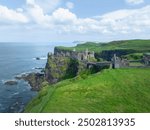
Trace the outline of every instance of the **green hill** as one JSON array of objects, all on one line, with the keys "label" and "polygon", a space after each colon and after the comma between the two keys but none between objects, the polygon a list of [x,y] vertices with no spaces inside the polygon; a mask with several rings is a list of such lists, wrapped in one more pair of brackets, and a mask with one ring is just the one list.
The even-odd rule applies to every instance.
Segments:
[{"label": "green hill", "polygon": [[78,44],[77,46],[73,47],[61,47],[63,46],[56,47],[63,50],[73,50],[74,48],[78,51],[85,51],[86,48],[88,48],[90,52],[91,51],[100,52],[104,50],[115,50],[128,49],[128,50],[130,49],[140,51],[150,51],[150,40],[124,40],[120,41],[114,41],[107,43],[100,43],[88,42],[84,44]]},{"label": "green hill", "polygon": [[90,112],[94,113],[99,112],[150,112],[150,79],[149,81],[150,73],[150,69],[117,69],[113,70],[111,69],[107,69],[99,73],[88,76],[78,77],[71,79],[65,80],[56,84],[51,86],[49,85],[45,86],[39,93],[38,96],[29,103],[24,112],[78,112],[76,113],[83,112]]}]

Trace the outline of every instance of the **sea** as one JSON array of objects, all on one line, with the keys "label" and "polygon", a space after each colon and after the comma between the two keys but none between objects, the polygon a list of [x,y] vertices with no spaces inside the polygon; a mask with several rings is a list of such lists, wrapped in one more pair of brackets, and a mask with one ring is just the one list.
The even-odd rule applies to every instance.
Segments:
[{"label": "sea", "polygon": [[[55,45],[56,46],[70,46],[74,45],[74,43],[54,42],[56,43],[48,42],[33,43],[27,42],[16,42],[18,43],[12,42],[1,42],[0,45],[0,113],[18,113],[23,112],[23,111],[25,107],[32,99],[32,98],[36,96],[38,92],[34,91],[31,91],[31,87],[27,82],[23,80],[19,80],[15,79],[16,76],[20,76],[23,74],[25,74],[33,72],[37,72],[41,71],[40,68],[44,68],[46,64],[48,51],[53,53]],[[17,81],[17,85],[6,85],[5,83],[6,81],[10,81],[13,80]],[[39,56],[40,60],[35,59]]]}]

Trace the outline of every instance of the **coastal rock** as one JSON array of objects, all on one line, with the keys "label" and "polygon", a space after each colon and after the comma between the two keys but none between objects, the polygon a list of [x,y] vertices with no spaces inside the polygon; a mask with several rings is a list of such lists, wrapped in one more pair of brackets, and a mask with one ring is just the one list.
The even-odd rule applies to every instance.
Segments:
[{"label": "coastal rock", "polygon": [[9,80],[11,81],[7,81],[3,84],[8,85],[17,85],[18,83],[18,82],[14,80]]},{"label": "coastal rock", "polygon": [[29,83],[32,88],[33,91],[39,91],[40,90],[42,86],[42,82],[44,82],[44,78],[45,80],[44,75],[45,74],[39,73],[31,73],[26,76],[23,76],[22,78]]},{"label": "coastal rock", "polygon": [[42,83],[43,83],[45,78],[44,73],[40,72],[42,73],[32,73],[20,75],[15,77],[17,80],[22,80],[22,79],[26,81],[30,84],[31,88],[31,90],[35,91],[39,91],[41,89],[42,85]]},{"label": "coastal rock", "polygon": [[26,78],[28,74],[21,74],[23,75],[19,75],[14,78],[18,80],[25,79]]},{"label": "coastal rock", "polygon": [[36,57],[36,60],[40,60],[40,57]]},{"label": "coastal rock", "polygon": [[34,69],[41,70],[45,69],[41,67],[36,67]]}]

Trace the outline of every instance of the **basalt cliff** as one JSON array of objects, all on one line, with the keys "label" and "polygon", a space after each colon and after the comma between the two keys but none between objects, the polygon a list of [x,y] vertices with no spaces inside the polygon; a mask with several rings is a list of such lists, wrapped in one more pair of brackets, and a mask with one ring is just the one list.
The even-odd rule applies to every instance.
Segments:
[{"label": "basalt cliff", "polygon": [[27,81],[28,81],[32,88],[32,90],[39,90],[42,88],[43,84],[43,82],[48,82],[46,83],[52,84],[56,83],[62,80],[72,78],[76,76],[85,71],[86,71],[87,67],[87,63],[89,60],[94,61],[92,60],[96,60],[94,56],[94,52],[88,52],[88,50],[84,51],[84,52],[66,51],[61,50],[56,47],[55,46],[54,53],[55,54],[49,53],[48,52],[46,67],[45,65],[44,72],[40,73],[32,73],[25,77],[23,78]]}]

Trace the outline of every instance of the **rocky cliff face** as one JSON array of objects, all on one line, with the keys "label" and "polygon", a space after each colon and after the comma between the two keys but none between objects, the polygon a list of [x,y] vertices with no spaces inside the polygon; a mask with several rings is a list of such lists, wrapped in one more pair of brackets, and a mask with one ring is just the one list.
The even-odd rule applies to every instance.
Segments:
[{"label": "rocky cliff face", "polygon": [[44,74],[38,73],[30,73],[29,75],[22,77],[24,80],[28,81],[28,82],[32,88],[31,90],[35,91],[39,91],[41,89],[42,85],[42,84],[45,80]]},{"label": "rocky cliff face", "polygon": [[124,55],[125,55],[138,52],[139,51],[128,49],[121,49],[123,50],[119,49],[121,50],[106,50],[99,53],[95,53],[96,60],[97,59],[101,58],[108,61],[111,61],[111,59],[113,56],[115,54],[120,57]]},{"label": "rocky cliff face", "polygon": [[[50,83],[55,83],[61,80],[75,77],[76,76],[82,71],[86,69],[86,63],[80,61],[69,56],[69,53],[72,53],[68,51],[59,50],[56,48],[55,47],[54,54],[55,55],[49,54],[48,53],[48,57],[45,69],[45,79]],[[65,55],[68,54],[67,56]]]},{"label": "rocky cliff face", "polygon": [[31,73],[28,75],[22,76],[17,78],[26,80],[31,86],[33,91],[34,90],[39,91],[43,86],[43,82],[53,84],[58,82],[62,80],[72,78],[76,76],[81,72],[86,69],[86,63],[80,61],[69,56],[63,54],[68,52],[64,52],[56,50],[55,51],[54,55],[52,54],[48,54],[47,62],[44,71],[44,73]]},{"label": "rocky cliff face", "polygon": [[64,56],[71,57],[73,52],[73,51],[68,50],[64,50],[57,47],[55,47],[54,50],[54,55],[57,56]]},{"label": "rocky cliff face", "polygon": [[46,80],[50,83],[55,83],[64,78],[65,75],[68,67],[69,65],[69,60],[71,60],[67,57],[58,56],[52,55],[48,55],[48,57],[45,69],[45,76]]}]

